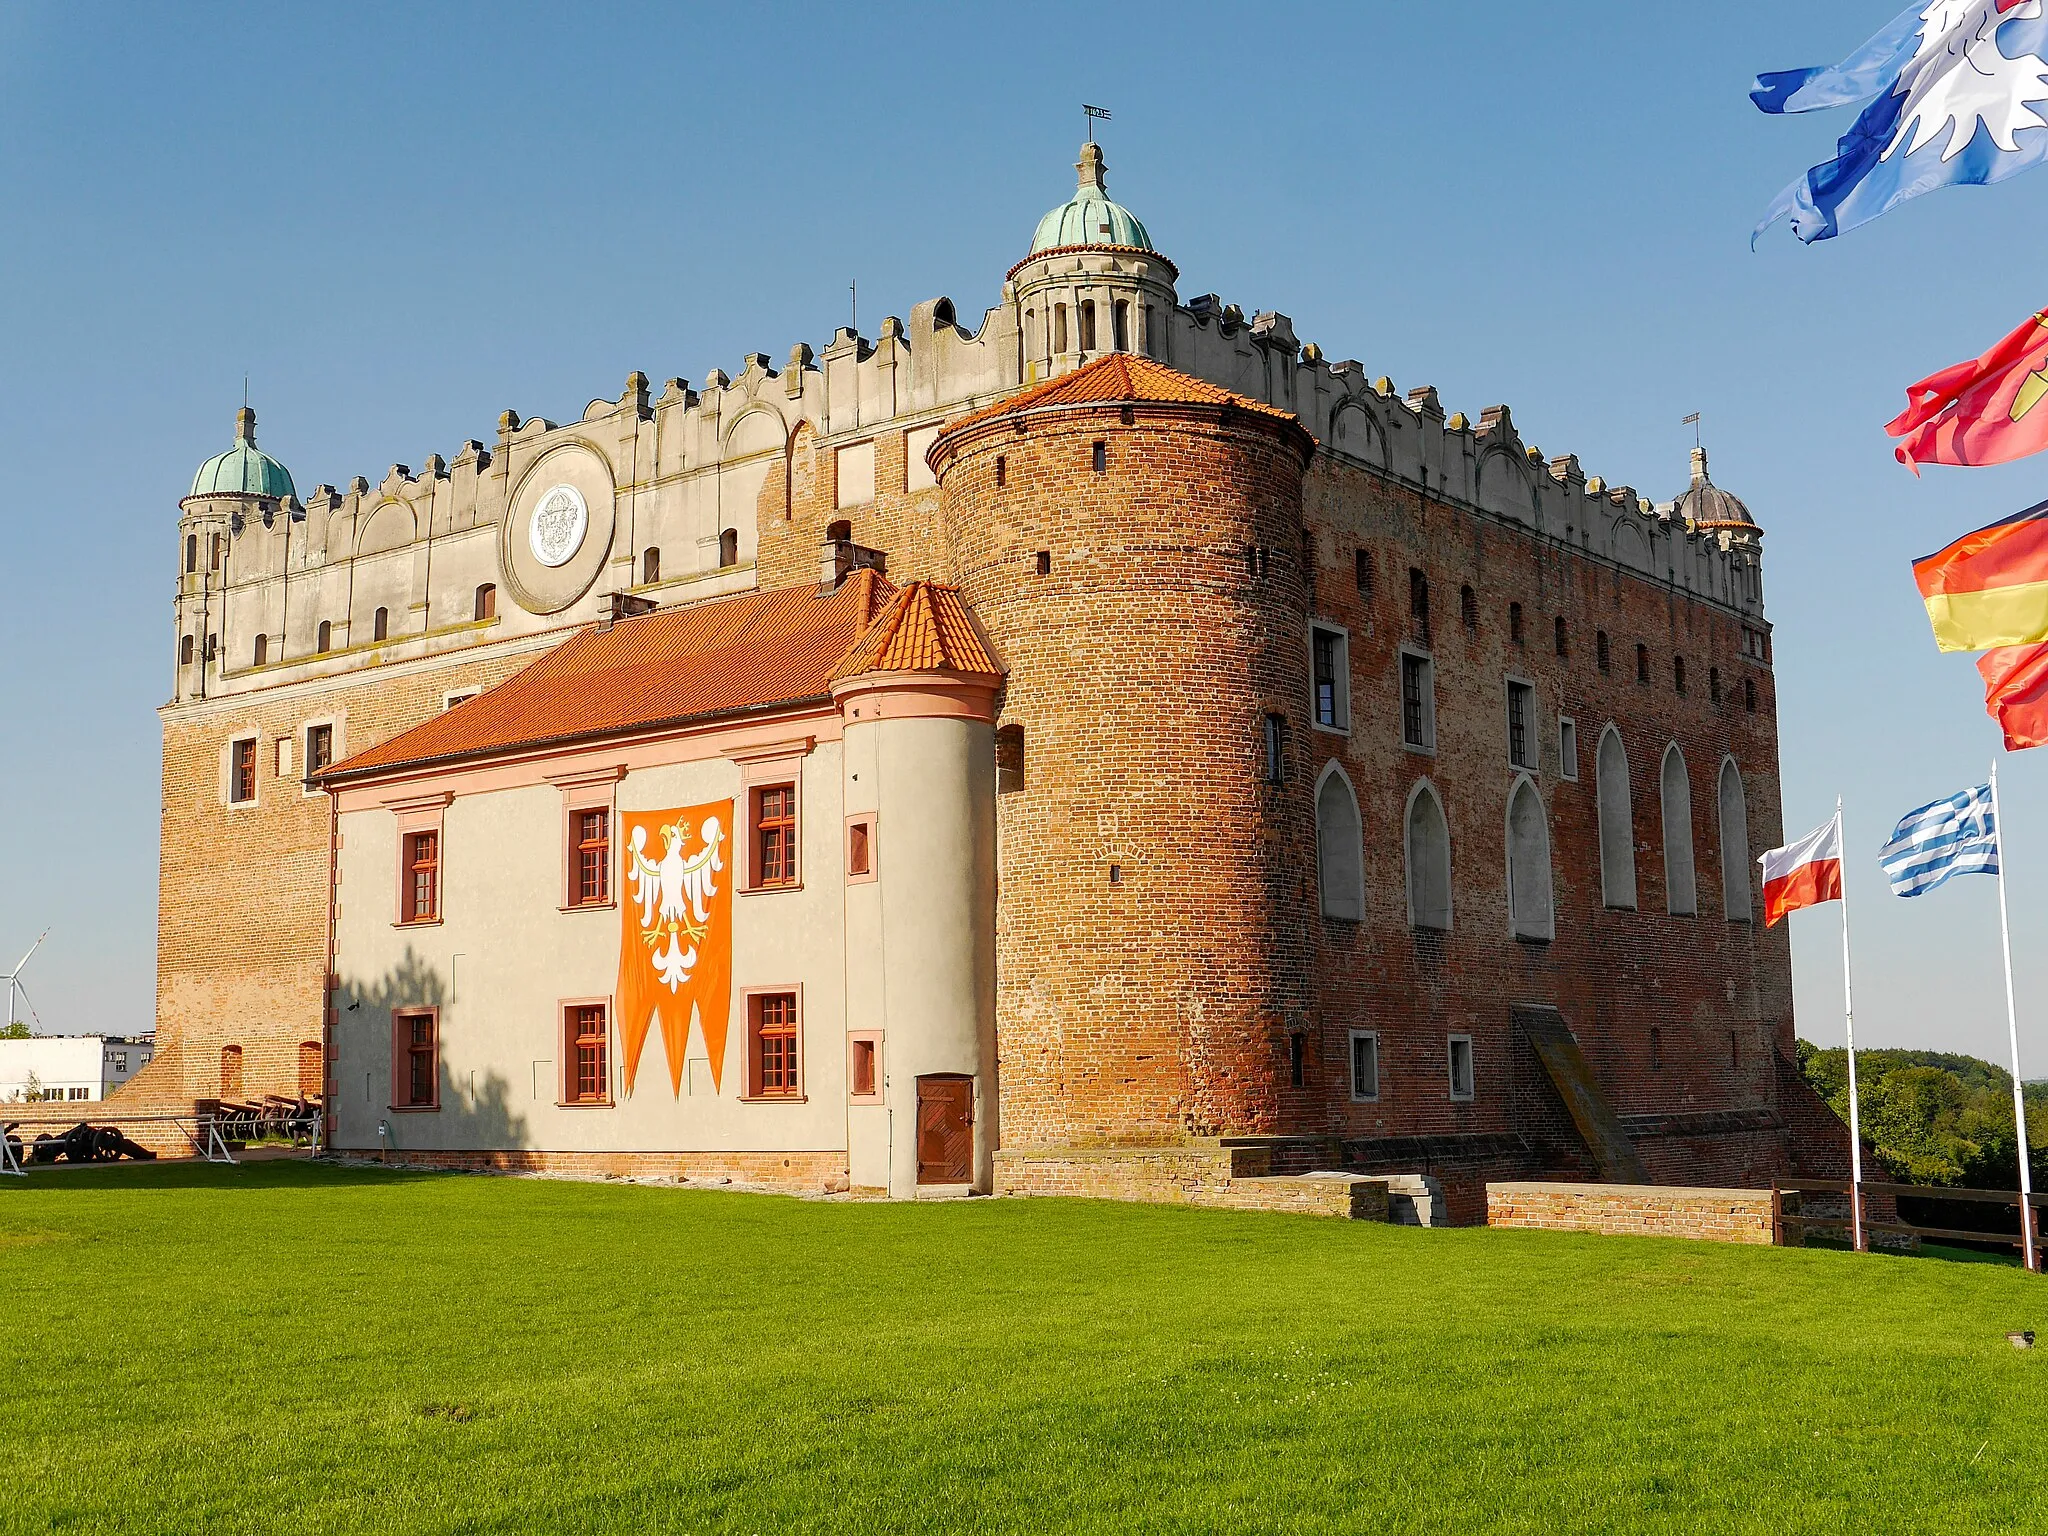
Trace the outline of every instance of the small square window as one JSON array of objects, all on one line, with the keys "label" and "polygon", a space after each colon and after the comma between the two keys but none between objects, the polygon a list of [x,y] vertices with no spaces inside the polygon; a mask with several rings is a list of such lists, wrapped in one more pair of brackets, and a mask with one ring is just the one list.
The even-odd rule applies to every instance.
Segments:
[{"label": "small square window", "polygon": [[1400,658],[1402,739],[1405,746],[1422,751],[1434,751],[1434,707],[1433,664],[1429,657],[1403,651]]},{"label": "small square window", "polygon": [[1099,474],[1107,473],[1107,445],[1106,441],[1097,440],[1092,445],[1092,468],[1094,473]]},{"label": "small square window", "polygon": [[1471,1101],[1475,1095],[1475,1083],[1473,1045],[1470,1036],[1457,1035],[1449,1037],[1448,1048],[1449,1095],[1453,1101]]},{"label": "small square window", "polygon": [[1377,1036],[1375,1032],[1354,1030],[1350,1034],[1350,1097],[1355,1102],[1377,1102],[1379,1095],[1379,1065]]},{"label": "small square window", "polygon": [[1536,756],[1534,693],[1533,686],[1525,682],[1509,681],[1506,689],[1509,759],[1512,766],[1533,770],[1537,767]]},{"label": "small square window", "polygon": [[849,1098],[856,1102],[877,1103],[881,1101],[884,1082],[882,1064],[882,1035],[877,1033],[853,1035],[849,1040],[848,1077]]},{"label": "small square window", "polygon": [[1578,779],[1578,752],[1575,720],[1570,717],[1559,716],[1559,775],[1563,780],[1574,781]]},{"label": "small square window", "polygon": [[1051,574],[1051,554],[1049,550],[1041,550],[1036,553],[1035,566],[1036,574],[1043,576]]}]

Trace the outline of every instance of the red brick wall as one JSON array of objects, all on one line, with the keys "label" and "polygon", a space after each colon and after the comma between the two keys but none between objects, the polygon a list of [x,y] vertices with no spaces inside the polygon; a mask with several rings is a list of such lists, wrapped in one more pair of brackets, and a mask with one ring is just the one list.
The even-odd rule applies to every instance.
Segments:
[{"label": "red brick wall", "polygon": [[1773,1242],[1772,1193],[1766,1190],[1659,1187],[1510,1182],[1488,1184],[1486,1222],[1491,1227],[1645,1236],[1662,1236],[1767,1246]]},{"label": "red brick wall", "polygon": [[[1745,781],[1751,857],[1781,839],[1774,689],[1768,668],[1744,657],[1737,618],[1540,538],[1321,457],[1309,479],[1306,514],[1316,558],[1313,611],[1350,631],[1354,723],[1348,739],[1315,732],[1285,833],[1306,887],[1315,869],[1312,784],[1325,759],[1342,763],[1359,796],[1366,841],[1367,919],[1358,925],[1321,918],[1307,895],[1294,908],[1308,929],[1317,980],[1310,1087],[1282,1093],[1287,1127],[1365,1137],[1402,1133],[1474,1133],[1515,1128],[1517,1088],[1510,1002],[1554,1002],[1574,1030],[1599,1084],[1621,1114],[1771,1108],[1778,1094],[1773,1050],[1791,1050],[1792,1009],[1787,935],[1723,918],[1717,784],[1723,754],[1732,753]],[[1545,945],[1510,938],[1506,896],[1506,808],[1515,774],[1508,763],[1504,688],[1509,673],[1535,685],[1541,749],[1537,782],[1550,817],[1557,937]],[[1453,844],[1454,930],[1419,934],[1407,925],[1403,816],[1411,786],[1426,775],[1441,794]],[[1639,904],[1636,911],[1606,911],[1601,898],[1595,760],[1606,722],[1619,726],[1630,763]],[[1699,916],[1666,914],[1658,776],[1665,746],[1677,741],[1689,769]],[[1427,576],[1436,690],[1436,753],[1427,756],[1401,746],[1398,653],[1401,641],[1426,639],[1409,615],[1409,568]],[[1353,1026],[1381,1031],[1381,1103],[1353,1105],[1344,1090],[1346,1034]],[[1469,1104],[1449,1100],[1445,1057],[1449,1033],[1474,1035],[1478,1092]],[[1561,780],[1556,748],[1560,713],[1578,722],[1578,781]],[[1371,552],[1373,591],[1359,591],[1354,552]],[[1460,586],[1475,589],[1477,626],[1462,622]],[[1636,644],[1650,649],[1650,681],[1636,682]],[[1611,671],[1597,668],[1595,635],[1608,632]],[[1509,605],[1523,607],[1523,643],[1510,639]],[[1554,653],[1554,619],[1567,620],[1567,655]],[[1675,688],[1672,657],[1686,659],[1687,692]],[[1744,709],[1743,678],[1755,682],[1756,712]],[[1651,1028],[1660,1031],[1661,1064],[1651,1065]],[[1710,669],[1720,674],[1720,702],[1710,692]]]},{"label": "red brick wall", "polygon": [[[221,1055],[230,1044],[242,1048],[242,1099],[298,1095],[300,1044],[322,1040],[327,934],[330,816],[328,796],[302,793],[304,725],[334,719],[336,758],[368,747],[442,710],[446,693],[495,684],[535,657],[531,651],[511,656],[458,655],[427,667],[368,667],[330,684],[246,695],[169,719],[164,728],[157,981],[157,1055],[116,1095],[125,1106],[222,1097]],[[221,752],[231,738],[252,733],[257,737],[258,800],[254,807],[229,806],[222,797]],[[292,776],[276,775],[275,740],[292,738]]]},{"label": "red brick wall", "polygon": [[[998,729],[1021,725],[1025,742],[1024,789],[999,795],[998,1025],[1004,1145],[1128,1142],[1280,1127],[1282,1105],[1270,1064],[1286,1026],[1308,1007],[1305,935],[1292,919],[1298,881],[1285,843],[1273,834],[1292,789],[1260,782],[1261,714],[1292,710],[1306,686],[1306,658],[1297,637],[1305,596],[1299,527],[1303,454],[1292,431],[1250,419],[1184,418],[1137,407],[1128,426],[1115,406],[1033,418],[1025,431],[971,437],[942,477],[956,576],[1011,672]],[[1094,442],[1107,442],[1107,473],[1091,470]],[[1267,550],[1258,575],[1248,571],[1246,548]]]}]

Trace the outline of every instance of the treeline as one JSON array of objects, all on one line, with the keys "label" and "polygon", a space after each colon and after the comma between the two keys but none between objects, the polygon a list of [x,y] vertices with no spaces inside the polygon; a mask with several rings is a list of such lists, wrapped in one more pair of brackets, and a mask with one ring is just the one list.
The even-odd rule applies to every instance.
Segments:
[{"label": "treeline", "polygon": [[[2018,1188],[2016,1136],[2010,1073],[1998,1066],[1968,1055],[1914,1050],[1859,1050],[1857,1060],[1860,1131],[1893,1182],[2007,1190]],[[1799,1064],[1807,1080],[1845,1123],[1849,1120],[1847,1054],[1844,1048],[1821,1049],[1802,1039],[1797,1044]],[[2033,1188],[2048,1187],[2048,1081],[2024,1084]]]}]

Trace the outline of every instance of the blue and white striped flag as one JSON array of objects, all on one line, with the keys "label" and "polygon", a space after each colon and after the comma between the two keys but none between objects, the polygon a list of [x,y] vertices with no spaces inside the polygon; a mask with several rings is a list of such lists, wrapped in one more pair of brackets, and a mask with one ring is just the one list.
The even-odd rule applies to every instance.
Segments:
[{"label": "blue and white striped flag", "polygon": [[1986,783],[1915,810],[1901,820],[1879,856],[1896,896],[1915,897],[1960,874],[1998,874],[1998,849],[1991,787]]}]

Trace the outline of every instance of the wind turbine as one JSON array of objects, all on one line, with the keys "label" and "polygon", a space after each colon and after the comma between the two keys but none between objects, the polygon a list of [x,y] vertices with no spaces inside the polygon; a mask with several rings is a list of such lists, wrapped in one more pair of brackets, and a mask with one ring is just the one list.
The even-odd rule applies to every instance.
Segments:
[{"label": "wind turbine", "polygon": [[5,974],[9,987],[9,1025],[16,1021],[16,999],[18,994],[21,1001],[28,1004],[30,1013],[36,1024],[40,1027],[40,1018],[35,1011],[24,986],[19,980],[20,973],[41,943],[46,939],[49,930],[47,928],[31,946],[14,968]]}]

